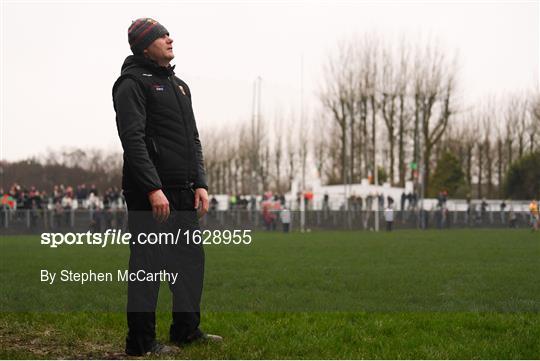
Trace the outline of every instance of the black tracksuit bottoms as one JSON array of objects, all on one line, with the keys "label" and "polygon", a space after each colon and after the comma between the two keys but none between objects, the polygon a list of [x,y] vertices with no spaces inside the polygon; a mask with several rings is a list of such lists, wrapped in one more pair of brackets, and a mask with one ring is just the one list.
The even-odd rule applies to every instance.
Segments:
[{"label": "black tracksuit bottoms", "polygon": [[[194,204],[194,192],[191,188],[185,189],[166,189],[164,192],[169,201],[171,214],[166,222],[160,224],[153,219],[150,205],[147,194],[128,192],[124,192],[128,210],[128,225],[131,235],[129,272],[157,273],[161,271],[178,274],[176,282],[169,282],[169,288],[172,293],[172,323],[170,327],[170,341],[182,343],[191,340],[201,333],[199,329],[200,319],[200,304],[202,292],[204,272],[204,252],[202,244],[193,244],[192,232],[200,228]],[[126,340],[126,354],[143,354],[149,351],[156,343],[155,317],[160,281],[136,281],[128,281],[128,293],[127,312],[128,334]],[[138,238],[147,240],[150,233],[168,233],[176,237],[180,229],[180,235],[178,244],[163,240],[155,244],[137,242]],[[189,238],[184,234],[189,230]]]}]

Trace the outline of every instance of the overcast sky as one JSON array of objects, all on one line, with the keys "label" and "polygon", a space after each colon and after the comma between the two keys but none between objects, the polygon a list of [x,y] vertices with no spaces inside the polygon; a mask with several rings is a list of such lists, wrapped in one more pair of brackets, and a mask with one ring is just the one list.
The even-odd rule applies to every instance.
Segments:
[{"label": "overcast sky", "polygon": [[298,112],[300,107],[301,61],[303,55],[305,109],[312,110],[319,106],[317,94],[322,81],[322,67],[329,53],[341,39],[366,32],[375,32],[388,39],[404,36],[412,42],[428,35],[440,39],[441,46],[449,52],[459,51],[461,94],[470,104],[485,95],[532,88],[538,84],[539,64],[539,2],[408,2],[404,1],[382,2],[349,1],[345,2],[176,2],[147,3],[119,2],[55,2],[6,2],[2,1],[2,90],[1,159],[14,160],[65,146],[96,147],[113,150],[120,150],[112,105],[111,88],[120,71],[120,66],[130,52],[126,31],[133,19],[150,16],[166,26],[174,40],[176,73],[190,85],[198,125],[203,133],[217,129],[229,128],[250,117],[254,79],[261,75],[263,112],[268,119],[276,113]]}]

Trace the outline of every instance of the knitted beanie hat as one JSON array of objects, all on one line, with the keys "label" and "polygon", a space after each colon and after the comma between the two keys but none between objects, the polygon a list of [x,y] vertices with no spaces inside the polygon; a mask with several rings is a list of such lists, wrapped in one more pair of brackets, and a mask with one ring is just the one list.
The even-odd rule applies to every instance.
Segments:
[{"label": "knitted beanie hat", "polygon": [[128,39],[131,49],[134,54],[142,54],[143,52],[153,41],[162,36],[169,33],[165,27],[158,22],[150,18],[140,18],[132,22],[132,23],[128,30]]}]

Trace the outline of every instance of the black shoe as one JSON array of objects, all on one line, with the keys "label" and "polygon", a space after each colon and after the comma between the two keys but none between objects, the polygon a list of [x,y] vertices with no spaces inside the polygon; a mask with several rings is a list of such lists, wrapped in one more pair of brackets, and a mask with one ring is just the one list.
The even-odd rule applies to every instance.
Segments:
[{"label": "black shoe", "polygon": [[189,336],[184,340],[171,340],[171,342],[174,342],[179,345],[189,344],[195,342],[208,342],[219,343],[223,341],[223,337],[219,336],[220,335],[209,334],[205,333],[199,329],[196,330],[196,331]]},{"label": "black shoe", "polygon": [[155,342],[151,349],[144,353],[133,352],[128,349],[126,349],[126,355],[131,356],[140,356],[161,355],[170,355],[178,351],[173,347],[169,346],[156,342]]},{"label": "black shoe", "polygon": [[177,350],[173,347],[156,342],[154,346],[147,353],[146,351],[146,355],[169,355],[175,353]]},{"label": "black shoe", "polygon": [[223,337],[218,335],[210,334],[203,333],[203,334],[198,340],[216,343],[219,343],[223,341]]}]

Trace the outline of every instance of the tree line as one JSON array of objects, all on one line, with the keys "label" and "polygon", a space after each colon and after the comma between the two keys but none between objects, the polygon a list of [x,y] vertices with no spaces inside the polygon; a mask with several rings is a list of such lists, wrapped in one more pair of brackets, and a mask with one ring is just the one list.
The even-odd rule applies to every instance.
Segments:
[{"label": "tree line", "polygon": [[[271,116],[261,114],[255,103],[251,119],[220,129],[202,129],[201,133],[209,187],[212,193],[247,194],[271,190],[278,193],[288,192],[296,180],[298,188],[302,188],[302,180],[315,174],[326,184],[358,183],[364,178],[388,182],[402,188],[409,179],[423,186],[424,195],[433,197],[444,187],[453,197],[506,197],[505,180],[512,164],[540,150],[537,145],[540,132],[540,91],[509,92],[487,97],[475,105],[462,97],[457,54],[444,52],[434,40],[412,44],[404,41],[393,43],[372,33],[344,40],[330,53],[324,67],[322,83],[318,94],[319,104],[303,114],[278,112]],[[99,150],[65,149],[60,151],[51,151],[23,162],[2,164],[3,186],[15,179],[27,178],[44,185],[64,183],[94,183],[108,186],[120,184],[122,159],[120,154]]]},{"label": "tree line", "polygon": [[122,153],[106,151],[99,149],[64,148],[57,150],[49,149],[40,155],[16,162],[10,162],[4,161],[0,162],[1,187],[6,193],[15,182],[27,190],[32,186],[50,193],[55,185],[74,186],[85,184],[89,186],[93,184],[102,191],[110,187],[116,186],[120,188],[122,172]]},{"label": "tree line", "polygon": [[[524,91],[488,96],[478,104],[468,105],[461,95],[456,54],[447,54],[433,41],[412,45],[405,42],[394,44],[372,34],[345,40],[330,54],[324,68],[324,81],[319,94],[320,106],[303,121],[292,115],[260,120],[258,115],[235,130],[227,129],[205,135],[206,163],[212,188],[220,192],[249,193],[255,183],[261,185],[255,191],[270,189],[280,192],[290,189],[293,179],[303,178],[310,167],[314,167],[324,184],[358,183],[364,178],[375,179],[375,170],[380,178],[402,188],[409,179],[423,185],[425,196],[435,196],[442,188],[453,188],[453,196],[504,197],[504,179],[512,163],[528,154],[538,151],[537,143],[540,130],[540,96],[538,91]],[[436,166],[445,154],[452,154],[462,173],[458,188],[441,184],[441,179],[434,179]]]}]

